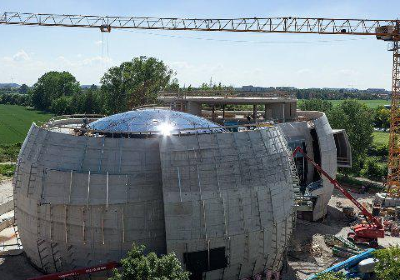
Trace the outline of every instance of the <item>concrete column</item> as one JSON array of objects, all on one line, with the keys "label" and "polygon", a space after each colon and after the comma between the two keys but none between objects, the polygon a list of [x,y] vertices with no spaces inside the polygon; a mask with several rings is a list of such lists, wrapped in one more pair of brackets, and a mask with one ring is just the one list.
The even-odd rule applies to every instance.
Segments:
[{"label": "concrete column", "polygon": [[267,120],[267,104],[264,104],[264,120]]},{"label": "concrete column", "polygon": [[186,110],[188,113],[200,116],[202,115],[202,105],[201,103],[193,102],[186,102],[187,106]]},{"label": "concrete column", "polygon": [[276,118],[275,119],[279,118],[277,117],[273,106],[271,105],[266,104],[263,106],[265,106],[264,110],[265,115],[265,119],[268,120]]}]

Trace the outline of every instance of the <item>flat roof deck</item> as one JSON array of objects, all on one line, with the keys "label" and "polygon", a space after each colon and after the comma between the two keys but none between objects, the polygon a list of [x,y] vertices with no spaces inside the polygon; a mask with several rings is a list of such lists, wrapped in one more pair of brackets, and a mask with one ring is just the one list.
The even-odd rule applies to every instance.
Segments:
[{"label": "flat roof deck", "polygon": [[175,101],[186,102],[193,102],[205,104],[224,104],[247,105],[270,104],[277,103],[288,103],[297,102],[297,98],[283,97],[248,97],[226,96],[188,96],[184,97],[166,96],[159,96],[158,100],[165,102],[171,102]]}]

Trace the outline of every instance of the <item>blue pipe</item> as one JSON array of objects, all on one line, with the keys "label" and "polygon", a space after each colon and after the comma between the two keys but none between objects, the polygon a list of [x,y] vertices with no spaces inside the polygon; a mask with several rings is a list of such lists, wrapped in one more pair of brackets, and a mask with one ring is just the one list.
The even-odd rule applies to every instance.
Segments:
[{"label": "blue pipe", "polygon": [[343,269],[349,269],[355,266],[360,262],[365,259],[373,257],[372,256],[372,252],[376,251],[374,250],[376,249],[370,249],[362,253],[352,257],[329,268],[328,268],[323,271],[313,275],[310,277],[306,279],[308,280],[317,279],[318,276],[324,273],[335,272],[337,272]]}]

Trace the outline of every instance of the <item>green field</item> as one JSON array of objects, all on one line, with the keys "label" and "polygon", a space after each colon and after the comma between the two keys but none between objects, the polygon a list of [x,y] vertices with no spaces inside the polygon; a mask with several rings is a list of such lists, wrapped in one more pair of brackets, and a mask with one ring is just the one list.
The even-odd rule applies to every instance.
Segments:
[{"label": "green field", "polygon": [[[356,100],[363,103],[364,103],[369,107],[371,108],[375,108],[379,106],[390,105],[390,101],[388,100]],[[345,100],[330,100],[328,101],[332,102],[333,106],[337,106],[338,105]]]},{"label": "green field", "polygon": [[32,123],[35,122],[39,124],[46,121],[50,119],[52,115],[44,113],[38,111],[30,110],[22,106],[12,105],[6,105],[0,104],[0,144],[11,144],[21,142],[25,139],[27,133]]},{"label": "green field", "polygon": [[388,145],[389,139],[389,132],[374,131],[373,134],[373,142],[378,145]]}]

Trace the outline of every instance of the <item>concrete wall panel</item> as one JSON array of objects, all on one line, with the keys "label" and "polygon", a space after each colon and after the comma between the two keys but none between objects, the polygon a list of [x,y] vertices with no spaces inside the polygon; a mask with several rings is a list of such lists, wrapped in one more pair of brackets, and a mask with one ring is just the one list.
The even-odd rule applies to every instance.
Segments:
[{"label": "concrete wall panel", "polygon": [[32,126],[21,150],[15,183],[16,218],[22,242],[27,255],[36,266],[48,272],[52,272],[102,263],[111,260],[119,260],[131,246],[134,241],[146,245],[148,250],[162,253],[166,253],[163,207],[158,139],[117,139],[97,137],[79,137],[51,131]]},{"label": "concrete wall panel", "polygon": [[[279,129],[272,128],[264,130],[247,132],[163,138],[160,142],[160,148],[163,184],[164,208],[166,224],[166,239],[168,252],[174,251],[183,262],[183,253],[208,250],[208,244],[215,244],[209,248],[225,247],[229,266],[222,270],[205,273],[206,279],[237,279],[250,276],[259,272],[267,265],[267,269],[277,270],[282,264],[278,261],[266,261],[274,248],[282,248],[275,253],[283,254],[285,244],[292,228],[286,228],[287,221],[292,222],[293,214],[293,192],[286,143]],[[274,223],[285,224],[277,232],[273,231]],[[286,229],[286,236],[277,238],[277,234],[285,234],[282,228]],[[191,223],[183,222],[185,218],[196,222]],[[187,246],[182,246],[182,239]],[[215,243],[215,239],[221,240]]]},{"label": "concrete wall panel", "polygon": [[[315,120],[314,121],[315,128],[317,133],[321,156],[321,166],[328,174],[334,178],[336,177],[337,165],[337,152],[332,129],[324,113],[323,116]],[[322,218],[327,212],[327,205],[331,197],[334,187],[327,178],[323,177],[323,193],[319,197],[315,206],[313,215],[315,220]]]}]

